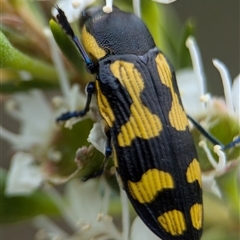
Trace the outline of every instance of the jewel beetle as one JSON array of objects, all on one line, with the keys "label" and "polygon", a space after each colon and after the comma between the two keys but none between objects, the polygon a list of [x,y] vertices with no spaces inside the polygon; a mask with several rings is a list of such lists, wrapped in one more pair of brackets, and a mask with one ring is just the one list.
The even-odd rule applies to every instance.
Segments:
[{"label": "jewel beetle", "polygon": [[69,112],[62,115],[56,120],[63,121],[73,117],[82,117],[89,111],[89,107],[92,97],[96,97],[98,109],[107,138],[105,158],[102,171],[110,155],[113,155],[114,163],[120,184],[126,192],[130,202],[141,219],[158,237],[164,240],[200,240],[202,232],[203,214],[201,172],[193,140],[188,125],[188,120],[181,101],[174,71],[170,63],[161,51],[157,48],[149,31],[143,22],[133,14],[122,11],[115,6],[110,14],[103,12],[102,8],[91,8],[84,11],[80,17],[81,37],[81,42],[76,37],[64,13],[60,8],[56,7],[58,11],[57,21],[71,38],[81,54],[89,72],[96,75],[95,81],[87,84],[87,100],[85,108],[81,111]]}]

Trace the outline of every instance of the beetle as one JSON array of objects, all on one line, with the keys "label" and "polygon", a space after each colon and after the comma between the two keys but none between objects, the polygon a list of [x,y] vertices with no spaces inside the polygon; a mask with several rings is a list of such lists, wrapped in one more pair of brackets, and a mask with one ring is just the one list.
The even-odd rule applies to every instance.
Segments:
[{"label": "beetle", "polygon": [[201,172],[193,140],[188,125],[188,120],[181,101],[174,71],[170,63],[161,51],[157,48],[149,31],[143,22],[133,14],[122,11],[114,6],[112,12],[108,13],[103,12],[102,8],[91,8],[84,11],[80,19],[81,33],[81,42],[76,37],[64,13],[60,8],[56,7],[58,11],[57,21],[71,38],[81,54],[89,72],[96,75],[95,81],[87,84],[87,100],[85,108],[81,111],[65,113],[56,120],[63,121],[73,117],[83,117],[89,110],[89,106],[93,95],[96,96],[98,110],[102,120],[107,139],[104,164],[100,172],[102,172],[110,155],[113,155],[114,163],[120,184],[126,192],[129,199],[135,210],[144,223],[160,238],[166,240],[199,240],[202,234],[203,214]]}]

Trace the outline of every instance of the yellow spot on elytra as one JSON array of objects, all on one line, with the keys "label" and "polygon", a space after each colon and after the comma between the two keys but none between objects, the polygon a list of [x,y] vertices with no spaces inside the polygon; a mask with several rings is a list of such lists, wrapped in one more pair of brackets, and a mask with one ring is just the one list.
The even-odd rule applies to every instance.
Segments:
[{"label": "yellow spot on elytra", "polygon": [[172,97],[172,105],[169,114],[169,119],[171,126],[178,130],[179,131],[184,131],[188,125],[188,122],[187,117],[184,111],[182,106],[179,101],[178,95],[177,94],[174,90],[172,82],[172,75],[171,70],[163,54],[159,53],[155,59],[157,67],[162,83],[168,87],[170,89]]},{"label": "yellow spot on elytra", "polygon": [[82,43],[84,47],[88,53],[90,55],[97,60],[105,56],[106,54],[105,50],[100,47],[93,36],[86,30],[86,26],[84,26],[81,33],[81,37]]},{"label": "yellow spot on elytra", "polygon": [[174,182],[172,177],[169,173],[155,169],[149,169],[148,171],[143,174],[140,181],[136,182],[128,181],[128,185],[131,195],[141,203],[148,203],[154,200],[154,199],[158,193],[160,191],[167,188],[174,188]]},{"label": "yellow spot on elytra", "polygon": [[97,99],[99,111],[101,115],[106,122],[109,127],[112,127],[113,125],[114,120],[115,122],[115,117],[110,105],[107,99],[102,93],[100,90],[99,83],[100,82],[96,81],[97,97]]},{"label": "yellow spot on elytra", "polygon": [[197,180],[201,188],[202,185],[201,172],[199,163],[195,157],[189,165],[187,169],[186,175],[187,179],[188,182],[191,183]]},{"label": "yellow spot on elytra", "polygon": [[144,88],[144,82],[140,73],[134,66],[134,64],[122,61],[115,61],[110,67],[113,74],[120,82],[124,88],[126,88],[132,100],[132,103],[130,107],[131,114],[128,122],[121,126],[121,130],[118,136],[118,141],[119,145],[123,147],[131,145],[132,140],[138,137],[144,139],[149,139],[158,136],[160,131],[162,130],[162,124],[158,116],[150,112],[148,108],[144,106],[140,98],[140,95]]},{"label": "yellow spot on elytra", "polygon": [[186,229],[186,225],[184,216],[182,212],[178,210],[173,210],[164,213],[158,217],[158,220],[160,224],[164,229],[165,231],[169,233],[173,236],[182,235]]},{"label": "yellow spot on elytra", "polygon": [[202,204],[199,204],[197,203],[193,205],[190,210],[190,214],[193,227],[197,229],[198,230],[202,228]]}]

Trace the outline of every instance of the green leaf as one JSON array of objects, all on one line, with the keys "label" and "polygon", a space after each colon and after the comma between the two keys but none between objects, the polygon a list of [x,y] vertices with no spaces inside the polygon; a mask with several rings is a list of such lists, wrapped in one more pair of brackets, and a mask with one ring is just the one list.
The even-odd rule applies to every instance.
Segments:
[{"label": "green leaf", "polygon": [[215,195],[204,192],[203,198],[204,210],[204,226],[203,235],[201,239],[204,240],[216,240],[214,239],[221,240],[229,240],[238,239],[233,237],[238,235],[239,231],[239,224],[237,220],[232,217],[228,210],[230,210],[226,207],[226,203],[221,199]]},{"label": "green leaf", "polygon": [[141,1],[142,15],[142,19],[146,24],[154,39],[156,44],[162,52],[163,52],[173,65],[176,70],[178,67],[178,63],[177,61],[179,52],[178,51],[180,31],[179,20],[171,5],[166,5],[151,1],[147,0]]},{"label": "green leaf", "polygon": [[53,67],[46,63],[36,59],[30,57],[21,52],[12,46],[11,44],[2,32],[0,30],[0,47],[1,51],[0,66],[2,68],[9,68],[15,70],[23,70],[27,71],[37,78],[49,81],[53,83],[57,81],[58,76],[56,71]]},{"label": "green leaf", "polygon": [[184,26],[183,30],[182,31],[182,36],[179,42],[178,52],[177,56],[178,60],[176,68],[180,69],[185,68],[192,66],[192,63],[189,50],[188,49],[186,46],[186,41],[189,36],[194,36],[195,32],[194,23],[190,20],[188,20]]},{"label": "green leaf", "polygon": [[13,80],[3,81],[4,82],[0,84],[0,93],[4,93],[7,94],[26,91],[33,89],[42,89],[47,90],[56,88],[58,86],[57,83],[48,82],[42,79],[34,79],[26,81],[24,81],[17,79],[11,79]]},{"label": "green leaf", "polygon": [[4,190],[6,182],[6,171],[0,168],[0,191],[0,203],[1,201],[0,215],[1,223],[12,223],[25,220],[30,219],[40,214],[47,215],[58,215],[60,212],[54,203],[47,194],[41,191],[37,191],[32,194],[28,196],[7,196],[4,194]]}]

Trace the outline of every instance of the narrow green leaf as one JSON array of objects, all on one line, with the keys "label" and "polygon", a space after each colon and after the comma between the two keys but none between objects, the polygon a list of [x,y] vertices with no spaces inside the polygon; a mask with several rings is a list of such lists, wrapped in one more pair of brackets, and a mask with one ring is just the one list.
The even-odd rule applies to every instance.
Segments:
[{"label": "narrow green leaf", "polygon": [[178,58],[177,67],[179,69],[186,68],[192,66],[192,63],[189,51],[187,47],[186,46],[186,41],[189,36],[194,36],[195,32],[194,23],[190,20],[188,20],[184,26],[184,27],[181,34],[181,38],[179,42],[178,52],[177,57]]},{"label": "narrow green leaf", "polygon": [[0,93],[4,93],[7,94],[26,91],[33,89],[42,89],[47,90],[57,88],[57,83],[49,82],[45,81],[47,80],[39,79],[34,79],[26,81],[24,81],[17,79],[11,79],[13,80],[2,81],[4,82],[0,84]]},{"label": "narrow green leaf", "polygon": [[22,53],[18,50],[14,48],[2,32],[0,30],[0,47],[1,51],[0,66],[2,68],[9,68],[15,70],[23,70],[27,71],[37,78],[53,82],[56,82],[58,77],[56,71],[53,67],[48,64],[36,59],[30,57]]},{"label": "narrow green leaf", "polygon": [[79,52],[76,47],[72,41],[66,34],[62,29],[54,20],[50,20],[49,25],[56,42],[61,50],[68,59],[70,61],[77,71],[81,73],[83,68],[83,60]]},{"label": "narrow green leaf", "polygon": [[145,23],[150,31],[154,39],[156,44],[160,49],[166,56],[174,66],[175,70],[177,69],[178,47],[180,31],[179,30],[179,21],[175,13],[170,5],[159,4],[159,3],[147,0],[141,1],[142,14],[142,18]]}]

